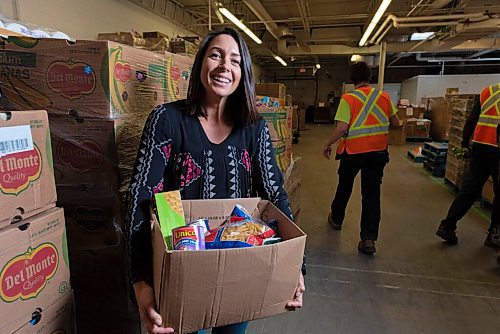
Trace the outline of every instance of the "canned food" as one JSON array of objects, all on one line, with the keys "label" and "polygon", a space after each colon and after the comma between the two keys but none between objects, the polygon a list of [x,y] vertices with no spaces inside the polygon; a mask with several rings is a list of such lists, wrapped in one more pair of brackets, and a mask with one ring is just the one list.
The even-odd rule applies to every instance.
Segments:
[{"label": "canned food", "polygon": [[211,230],[210,229],[209,224],[207,219],[200,219],[196,220],[187,224],[189,226],[196,226],[202,228],[203,232],[203,236],[204,235]]},{"label": "canned food", "polygon": [[182,226],[184,227],[179,227],[172,230],[173,242],[173,246],[174,250],[205,250],[205,242],[204,237],[203,228],[198,226]]}]

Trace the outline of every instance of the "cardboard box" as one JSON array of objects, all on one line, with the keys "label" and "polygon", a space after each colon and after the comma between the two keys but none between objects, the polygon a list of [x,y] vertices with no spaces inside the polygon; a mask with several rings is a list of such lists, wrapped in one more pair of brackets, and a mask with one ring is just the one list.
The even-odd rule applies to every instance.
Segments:
[{"label": "cardboard box", "polygon": [[398,108],[398,112],[397,114],[399,119],[411,119],[413,118],[420,119],[424,118],[425,108],[417,107],[403,106],[399,106]]},{"label": "cardboard box", "polygon": [[257,95],[257,107],[274,107],[276,108],[285,106],[284,100],[279,98]]},{"label": "cardboard box", "polygon": [[6,327],[0,327],[1,333],[10,334],[66,334],[75,333],[75,323],[74,325],[75,313],[73,295],[72,291],[68,292],[58,300],[50,304],[39,304],[38,307],[28,310],[17,319],[17,321],[11,323]]},{"label": "cardboard box", "polygon": [[292,155],[292,140],[290,136],[287,140],[273,141],[272,143],[275,157],[277,164],[280,169],[282,173],[285,173],[288,169],[291,163]]},{"label": "cardboard box", "polygon": [[91,184],[81,184],[78,186],[60,186],[56,189],[59,195],[58,206],[63,206],[66,223],[68,243],[71,250],[87,250],[100,249],[118,245],[120,241],[120,231],[125,228],[122,203],[120,195],[116,190],[102,187],[98,184],[93,183]]},{"label": "cardboard box", "polygon": [[296,218],[300,210],[301,189],[302,181],[301,183],[302,158],[292,159],[290,166],[286,172],[284,176],[284,188],[288,195],[289,200],[295,224],[297,222]]},{"label": "cardboard box", "polygon": [[430,120],[420,119],[408,119],[406,123],[406,138],[421,138],[425,139],[429,138],[431,122]]},{"label": "cardboard box", "polygon": [[168,251],[158,223],[154,218],[152,231],[153,249],[154,289],[157,306],[165,325],[174,327],[178,333],[188,333],[204,328],[208,328],[262,318],[286,312],[286,303],[293,299],[304,252],[306,237],[303,232],[271,203],[257,198],[183,201],[184,211],[188,221],[203,218],[212,218],[209,225],[214,226],[220,225],[230,214],[235,204],[240,204],[248,210],[264,220],[277,219],[281,238],[285,241],[276,244],[247,248],[199,251]]},{"label": "cardboard box", "polygon": [[262,83],[260,84],[256,84],[256,95],[273,97],[276,98],[283,99],[284,101],[286,94],[286,87],[284,84],[280,83]]},{"label": "cardboard box", "polygon": [[174,39],[170,41],[170,52],[178,54],[186,54],[195,55],[198,51],[198,46],[195,44],[190,42],[183,39]]},{"label": "cardboard box", "polygon": [[97,40],[104,40],[111,41],[136,47],[144,47],[146,43],[144,38],[137,32],[133,31],[125,31],[127,32],[104,33],[98,33]]},{"label": "cardboard box", "polygon": [[187,94],[189,85],[189,80],[194,60],[194,58],[182,55],[165,52],[165,59],[164,67],[159,69],[165,72],[160,75],[162,79],[162,89],[164,94],[163,98],[166,103],[175,101],[187,98]]},{"label": "cardboard box", "polygon": [[161,75],[169,72],[165,70],[165,55],[108,41],[90,41],[80,40],[70,44],[64,40],[16,38],[10,38],[0,51],[0,57],[5,60],[0,65],[0,79],[4,82],[2,88],[5,99],[0,104],[0,109],[9,110],[45,109],[50,114],[66,115],[70,113],[83,117],[118,118],[124,115],[148,114],[156,106],[165,102],[162,89],[167,86],[168,78]]},{"label": "cardboard box", "polygon": [[392,128],[389,129],[388,138],[388,144],[391,145],[397,146],[404,145],[406,142],[406,119],[401,120],[400,118],[400,125],[399,127],[394,129]]},{"label": "cardboard box", "polygon": [[287,94],[285,97],[285,105],[288,106],[292,106],[293,104],[293,100],[292,95]]},{"label": "cardboard box", "polygon": [[118,191],[119,187],[117,149],[115,141],[117,128],[119,121],[101,119],[65,116],[51,116],[50,120],[55,176],[57,186],[70,186],[77,187],[81,184],[90,184],[97,183],[101,186]]},{"label": "cardboard box", "polygon": [[88,251],[84,250],[70,250],[71,268],[71,278],[75,296],[77,333],[115,333],[140,334],[140,325],[138,309],[131,299],[131,283],[128,277],[129,269],[127,263],[127,249],[123,240],[118,246]]},{"label": "cardboard box", "polygon": [[428,108],[430,111],[430,118],[432,122],[430,129],[430,134],[431,138],[435,141],[444,141],[449,139],[449,135],[450,131],[452,110],[451,106],[447,99],[440,97],[434,97],[428,99]]},{"label": "cardboard box", "polygon": [[269,129],[270,135],[272,141],[278,141],[287,139],[291,136],[292,108],[280,108],[258,107],[257,109],[261,117],[265,120],[267,124]]},{"label": "cardboard box", "polygon": [[[11,219],[16,215],[30,212],[47,206],[56,201],[56,192],[53,167],[49,125],[46,111],[21,111],[2,113],[11,118],[7,120],[0,120],[0,152],[4,152],[0,156],[0,228],[9,224]],[[15,144],[11,147],[17,150],[8,150],[8,145]]]},{"label": "cardboard box", "polygon": [[0,229],[0,243],[2,247],[0,254],[0,326],[10,327],[18,320],[12,315],[23,315],[42,305],[49,305],[60,299],[71,290],[69,268],[69,262],[66,243],[64,217],[62,208],[52,208],[45,212],[23,220],[16,224]]}]

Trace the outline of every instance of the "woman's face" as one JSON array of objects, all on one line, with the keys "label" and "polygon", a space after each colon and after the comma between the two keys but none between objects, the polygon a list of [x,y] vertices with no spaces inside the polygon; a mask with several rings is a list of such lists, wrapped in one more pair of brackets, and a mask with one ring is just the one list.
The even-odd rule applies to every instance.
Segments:
[{"label": "woman's face", "polygon": [[222,34],[217,36],[210,42],[203,60],[201,72],[201,79],[207,97],[223,98],[232,94],[237,88],[240,82],[241,76],[241,57],[237,43],[232,36],[226,34]]}]

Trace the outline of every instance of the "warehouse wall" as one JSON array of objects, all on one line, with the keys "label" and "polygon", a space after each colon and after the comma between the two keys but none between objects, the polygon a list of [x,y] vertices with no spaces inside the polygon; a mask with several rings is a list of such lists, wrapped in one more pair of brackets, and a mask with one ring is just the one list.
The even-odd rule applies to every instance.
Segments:
[{"label": "warehouse wall", "polygon": [[447,88],[459,88],[459,94],[479,94],[483,88],[491,84],[500,82],[500,74],[471,74],[467,75],[441,75],[443,76],[422,75],[403,81],[401,98],[409,99],[411,104],[419,104],[422,97],[429,97],[444,96]]},{"label": "warehouse wall", "polygon": [[[126,0],[25,0],[17,0],[18,6],[18,21],[35,24],[62,31],[71,36],[78,39],[95,39],[98,32],[105,32],[126,31],[132,29],[140,32],[145,31],[161,31],[172,37],[179,35],[192,35],[194,34]],[[0,4],[0,12],[9,18],[16,19],[14,5],[16,1],[2,0]]]},{"label": "warehouse wall", "polygon": [[[15,9],[16,0],[0,0],[0,14],[10,19],[16,19],[25,23],[30,23],[61,31],[77,39],[97,39],[97,32],[109,32],[126,31],[133,29],[139,32],[148,31],[160,31],[172,37],[190,35],[195,34],[142,8],[126,0],[17,0],[17,18]],[[257,64],[252,65],[257,83],[262,76],[262,69]]]}]

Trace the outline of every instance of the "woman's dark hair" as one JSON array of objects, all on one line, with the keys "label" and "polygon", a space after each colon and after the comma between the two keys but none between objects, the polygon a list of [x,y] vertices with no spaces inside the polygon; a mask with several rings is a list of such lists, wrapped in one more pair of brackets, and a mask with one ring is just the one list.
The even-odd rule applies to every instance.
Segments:
[{"label": "woman's dark hair", "polygon": [[371,71],[367,64],[364,62],[359,62],[352,65],[351,66],[351,73],[350,78],[354,85],[358,84],[362,82],[369,82],[371,78]]},{"label": "woman's dark hair", "polygon": [[227,99],[225,107],[229,119],[235,127],[243,127],[248,126],[254,123],[259,119],[256,107],[256,101],[255,86],[250,53],[244,40],[238,32],[231,28],[225,28],[210,33],[204,38],[200,44],[199,50],[195,58],[191,73],[187,97],[190,108],[189,115],[207,117],[206,111],[202,107],[203,98],[205,93],[205,89],[201,80],[201,74],[202,64],[210,42],[216,37],[224,34],[229,35],[234,38],[238,45],[241,59],[240,65],[241,69],[241,77],[240,82],[237,88]]}]

